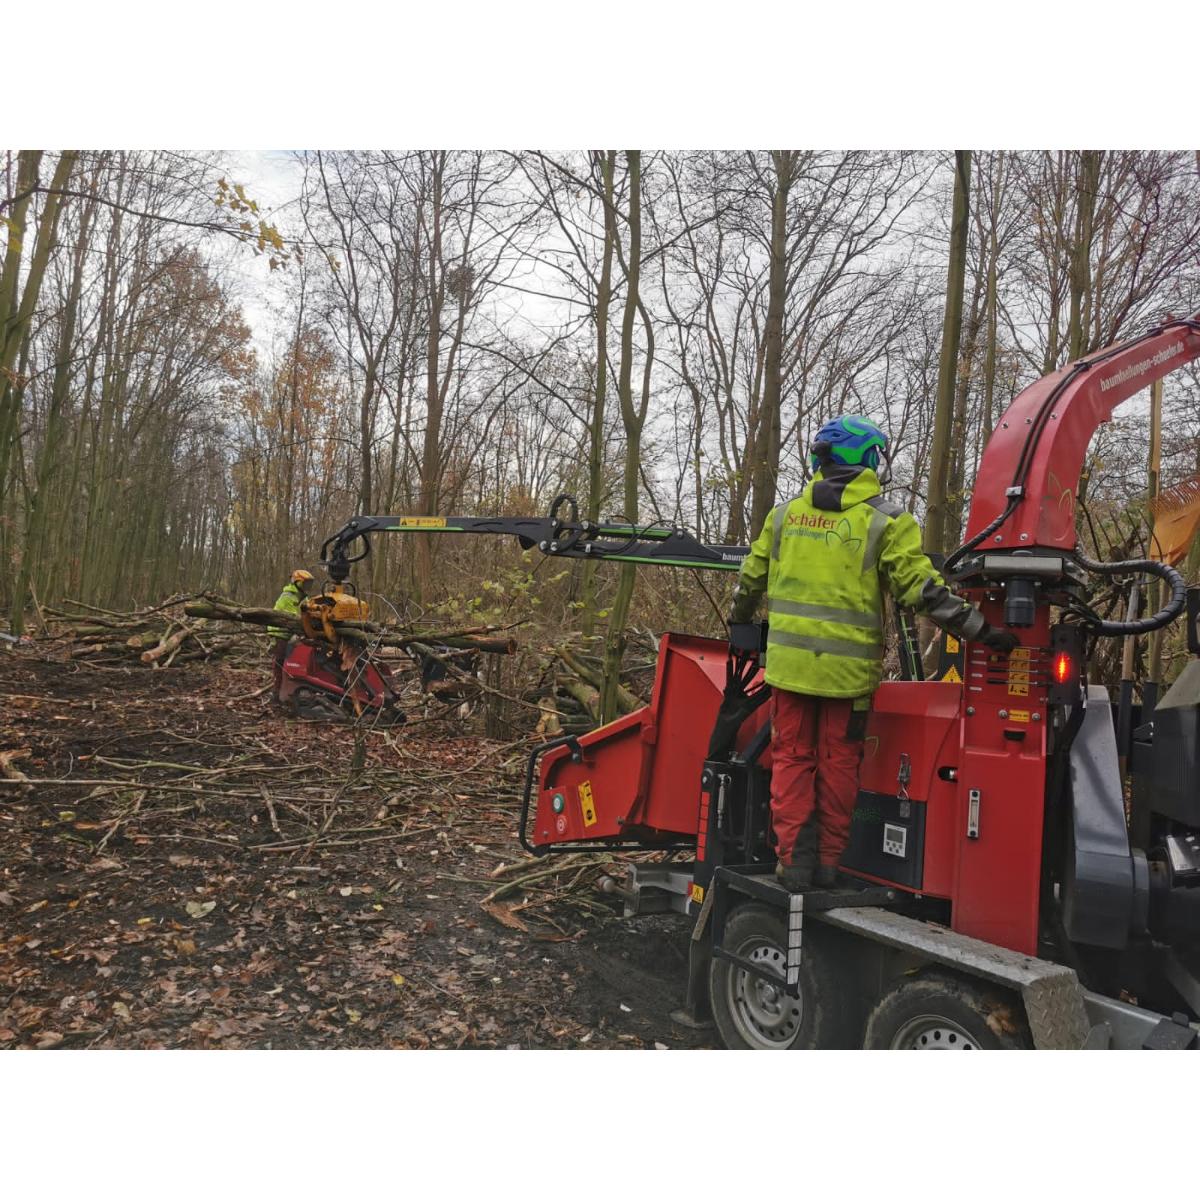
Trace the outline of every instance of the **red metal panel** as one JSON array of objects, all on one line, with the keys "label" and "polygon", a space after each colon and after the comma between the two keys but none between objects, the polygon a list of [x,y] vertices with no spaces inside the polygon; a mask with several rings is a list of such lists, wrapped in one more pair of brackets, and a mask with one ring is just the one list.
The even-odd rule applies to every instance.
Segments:
[{"label": "red metal panel", "polygon": [[898,793],[901,755],[908,755],[911,776],[906,789],[913,802],[926,805],[923,894],[949,898],[954,885],[954,826],[956,814],[956,789],[954,783],[938,777],[939,768],[959,766],[961,685],[941,682],[885,682],[875,691],[867,731],[859,786],[867,790],[888,794]]},{"label": "red metal panel", "polygon": [[[532,839],[538,845],[644,834],[653,837],[695,837],[699,824],[700,774],[725,686],[727,642],[669,632],[662,637],[650,704],[579,739],[584,761],[573,764],[567,746],[549,752],[542,761]],[[765,705],[743,726],[738,743],[743,746],[768,718]],[[588,824],[581,786],[591,796],[596,820]],[[554,796],[562,796],[562,813],[554,812]]]},{"label": "red metal panel", "polygon": [[[280,700],[288,700],[299,686],[310,686],[339,700],[345,692],[341,678],[325,665],[326,650],[298,639],[289,649],[285,662],[280,693]],[[367,660],[359,663],[352,676],[354,682],[349,692],[350,697],[365,707],[381,707],[394,691],[393,676],[385,664]]]},{"label": "red metal panel", "polygon": [[[1034,627],[1021,633],[1026,644],[1007,658],[996,656],[981,645],[969,645],[965,676],[961,766],[958,783],[952,928],[1026,954],[1036,955],[1046,775],[1046,704],[1048,669],[1049,610],[1041,606]],[[1002,601],[975,596],[990,623],[1002,621]],[[972,790],[979,791],[977,837],[968,830]]]}]

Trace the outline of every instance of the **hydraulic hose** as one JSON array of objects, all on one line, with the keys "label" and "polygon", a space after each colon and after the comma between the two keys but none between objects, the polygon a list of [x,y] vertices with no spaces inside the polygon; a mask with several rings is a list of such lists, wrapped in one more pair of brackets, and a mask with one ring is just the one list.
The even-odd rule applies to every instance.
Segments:
[{"label": "hydraulic hose", "polygon": [[972,538],[961,545],[946,559],[943,568],[944,572],[949,573],[963,556],[968,553],[999,528],[1011,515],[1017,506],[1018,498],[1011,498],[1004,510],[987,526]]},{"label": "hydraulic hose", "polygon": [[1169,583],[1171,593],[1167,603],[1155,614],[1138,620],[1124,621],[1098,621],[1089,623],[1089,627],[1100,635],[1113,636],[1140,635],[1160,628],[1168,624],[1183,611],[1186,605],[1186,584],[1182,576],[1167,564],[1150,559],[1122,561],[1107,563],[1092,560],[1077,550],[1076,558],[1085,569],[1096,574],[1109,575],[1144,573],[1156,575]]}]

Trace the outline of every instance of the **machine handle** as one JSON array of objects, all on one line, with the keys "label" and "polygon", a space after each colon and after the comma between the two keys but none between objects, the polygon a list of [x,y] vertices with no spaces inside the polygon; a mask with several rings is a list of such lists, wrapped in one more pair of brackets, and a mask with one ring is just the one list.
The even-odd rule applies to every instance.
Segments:
[{"label": "machine handle", "polygon": [[527,852],[536,856],[543,856],[550,848],[543,846],[535,846],[527,839],[527,827],[531,801],[536,764],[540,756],[547,751],[565,745],[570,747],[572,762],[582,762],[583,752],[577,737],[573,735],[566,735],[540,744],[532,750],[527,761],[525,782],[518,831],[520,843]]}]

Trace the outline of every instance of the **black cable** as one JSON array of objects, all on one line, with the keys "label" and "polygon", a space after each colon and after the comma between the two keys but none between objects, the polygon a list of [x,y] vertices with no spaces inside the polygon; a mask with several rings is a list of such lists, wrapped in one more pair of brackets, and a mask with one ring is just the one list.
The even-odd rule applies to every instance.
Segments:
[{"label": "black cable", "polygon": [[1107,636],[1121,636],[1144,634],[1163,627],[1176,618],[1185,608],[1187,588],[1185,580],[1176,570],[1164,563],[1149,559],[1129,560],[1112,563],[1103,563],[1091,559],[1076,550],[1076,558],[1085,569],[1096,574],[1109,575],[1140,573],[1153,574],[1166,581],[1171,586],[1171,595],[1167,602],[1157,613],[1145,618],[1129,621],[1107,621],[1091,622],[1091,628],[1099,634]]},{"label": "black cable", "polygon": [[1020,497],[1012,497],[1001,514],[979,533],[956,549],[946,560],[943,567],[943,573],[949,574],[962,556],[973,549],[994,532],[1011,516],[1019,501]]}]

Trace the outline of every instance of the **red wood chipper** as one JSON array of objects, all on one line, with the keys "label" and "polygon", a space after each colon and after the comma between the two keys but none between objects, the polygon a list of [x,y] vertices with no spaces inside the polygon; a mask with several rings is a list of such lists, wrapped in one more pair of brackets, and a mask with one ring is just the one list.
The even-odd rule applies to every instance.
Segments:
[{"label": "red wood chipper", "polygon": [[[663,635],[650,704],[589,734],[544,743],[529,758],[520,836],[533,853],[659,849],[664,861],[636,871],[627,892],[627,911],[671,908],[691,918],[691,955],[681,1021],[714,1021],[725,1046],[761,1048],[1196,1048],[1200,1031],[1200,657],[1194,657],[1153,711],[1142,711],[1123,745],[1107,690],[1086,680],[1095,640],[1147,633],[1187,613],[1189,649],[1200,656],[1200,601],[1174,570],[1157,561],[1095,562],[1076,543],[1076,489],[1089,439],[1120,403],[1200,355],[1200,313],[1073,362],[1018,394],[989,440],[976,479],[965,543],[946,560],[943,573],[996,625],[1015,632],[1021,645],[1005,659],[974,643],[957,647],[950,679],[924,680],[907,618],[898,619],[903,678],[882,683],[872,701],[851,840],[841,868],[857,885],[792,894],[775,883],[768,799],[771,748],[759,664],[765,634],[758,628],[735,644],[676,633]],[[325,543],[322,559],[339,585],[379,531],[510,534],[550,555],[734,571],[747,548],[702,544],[681,529],[582,522],[571,499],[560,496],[546,518],[357,517]],[[1166,581],[1166,605],[1143,620],[1104,621],[1089,604],[1094,578],[1152,574]]]}]

